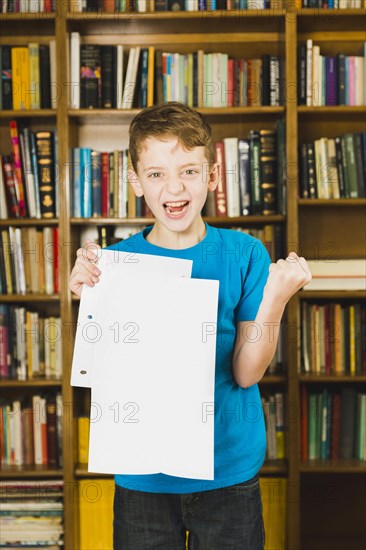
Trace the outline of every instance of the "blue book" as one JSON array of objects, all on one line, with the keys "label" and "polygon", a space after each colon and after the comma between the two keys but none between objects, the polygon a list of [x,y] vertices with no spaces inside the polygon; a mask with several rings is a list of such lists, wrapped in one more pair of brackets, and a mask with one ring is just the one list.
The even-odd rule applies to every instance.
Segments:
[{"label": "blue book", "polygon": [[92,193],[92,216],[95,217],[101,216],[102,205],[101,194],[101,153],[93,150],[91,153],[91,171]]},{"label": "blue book", "polygon": [[81,192],[81,218],[87,218],[91,217],[92,213],[92,188],[91,181],[92,183],[91,148],[80,148],[80,170]]}]

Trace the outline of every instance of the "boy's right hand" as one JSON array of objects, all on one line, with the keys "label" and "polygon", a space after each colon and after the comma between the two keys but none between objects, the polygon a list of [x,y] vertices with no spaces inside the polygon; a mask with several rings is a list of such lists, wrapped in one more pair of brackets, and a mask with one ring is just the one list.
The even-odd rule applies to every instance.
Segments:
[{"label": "boy's right hand", "polygon": [[98,259],[97,250],[101,248],[99,245],[89,240],[87,240],[83,248],[79,248],[76,253],[77,257],[69,278],[69,289],[80,297],[81,296],[82,288],[84,283],[92,287],[98,282],[101,272],[96,265]]}]

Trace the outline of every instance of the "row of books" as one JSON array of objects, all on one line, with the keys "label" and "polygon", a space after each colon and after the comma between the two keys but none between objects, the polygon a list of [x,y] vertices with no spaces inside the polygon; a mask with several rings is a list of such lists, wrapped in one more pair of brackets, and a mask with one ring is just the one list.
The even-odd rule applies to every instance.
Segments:
[{"label": "row of books", "polygon": [[266,459],[284,459],[286,455],[285,446],[285,397],[283,393],[276,393],[262,398],[262,405],[264,413],[266,428],[267,445],[266,454]]},{"label": "row of books", "polygon": [[[248,139],[227,138],[215,143],[215,160],[221,165],[219,185],[214,193],[210,193],[204,212],[205,216],[233,217],[254,214],[266,215],[285,212],[285,180],[286,176],[284,138],[285,129],[283,121],[277,121],[276,130],[269,129],[251,130]],[[128,190],[128,151],[98,152],[88,148],[73,148],[73,216],[79,218],[102,217],[143,217],[152,215],[144,200],[134,197]]]},{"label": "row of books", "polygon": [[326,388],[321,392],[307,390],[307,385],[303,385],[301,391],[301,456],[303,460],[319,459],[323,460],[332,459],[349,459],[366,460],[366,394],[358,391],[354,388],[346,387],[339,391],[330,391]]},{"label": "row of books", "polygon": [[62,466],[63,461],[62,438],[62,400],[61,393],[44,395],[36,394],[28,398],[8,400],[2,399],[0,403],[0,434],[1,466],[24,466],[45,465],[57,468]]},{"label": "row of books", "polygon": [[71,35],[70,53],[71,63],[71,108],[119,108],[144,107],[165,101],[180,101],[192,107],[215,107],[256,106],[266,105],[277,106],[284,103],[284,60],[283,56],[267,55],[255,59],[233,58],[226,53],[205,53],[202,49],[184,54],[156,50],[153,46],[146,48],[138,46],[132,47],[127,51],[124,45],[109,45],[83,44],[79,33],[74,31]]},{"label": "row of books", "polygon": [[[257,10],[264,9],[279,9],[285,7],[285,3],[281,0],[70,0],[70,10],[75,13],[88,12],[124,13],[133,11],[137,12],[172,11],[210,11],[223,10],[227,11],[236,10],[253,9]],[[299,0],[295,3],[297,8],[311,8],[334,9],[361,8],[365,6],[364,0]]]},{"label": "row of books", "polygon": [[56,8],[56,4],[57,0],[0,0],[0,13],[46,13],[55,12]]},{"label": "row of books", "polygon": [[58,214],[58,190],[57,157],[57,131],[42,130],[33,132],[27,127],[19,129],[17,121],[13,120],[9,122],[11,146],[11,155],[0,156],[1,165],[0,170],[0,216],[2,220],[9,217],[18,218],[28,217],[33,218],[54,219]]},{"label": "row of books", "polygon": [[313,39],[309,39],[304,43],[299,45],[298,50],[298,104],[310,106],[335,105],[343,105],[360,106],[366,104],[366,42],[363,43],[361,50],[362,55],[346,55],[340,52],[335,56],[320,55],[320,46],[313,43]]},{"label": "row of books", "polygon": [[60,291],[60,269],[61,249],[59,243],[59,227],[16,227],[10,226],[0,231],[0,256],[1,260],[0,271],[0,294],[19,294],[38,293],[51,295]]},{"label": "row of books", "polygon": [[64,531],[63,520],[63,497],[64,491],[63,480],[54,479],[46,480],[35,480],[26,479],[17,481],[5,480],[0,482],[0,547],[5,548],[42,548],[50,550],[62,547]]},{"label": "row of books", "polygon": [[16,46],[4,45],[0,46],[0,64],[2,71],[2,76],[0,88],[0,109],[29,110],[44,108],[56,108],[57,103],[56,70],[56,40],[50,40],[49,45],[33,42],[25,46]]},{"label": "row of books", "polygon": [[45,317],[38,312],[12,305],[0,304],[0,331],[1,335],[0,372],[0,379],[21,380],[62,380],[62,326],[60,317],[52,316]]},{"label": "row of books", "polygon": [[333,375],[351,374],[350,375],[366,374],[366,341],[363,336],[366,319],[366,306],[361,303],[314,303],[302,302],[301,340],[302,362],[302,371],[306,373]]},{"label": "row of books", "polygon": [[362,198],[366,196],[366,132],[358,133],[349,133],[333,138],[323,137],[309,143],[304,143],[299,146],[299,195],[304,198],[317,199]]}]

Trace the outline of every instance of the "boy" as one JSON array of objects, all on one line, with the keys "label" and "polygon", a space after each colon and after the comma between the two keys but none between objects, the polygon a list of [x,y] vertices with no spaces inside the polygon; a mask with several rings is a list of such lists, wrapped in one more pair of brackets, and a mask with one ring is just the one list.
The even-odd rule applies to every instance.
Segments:
[{"label": "boy", "polygon": [[[258,384],[274,354],[277,345],[279,324],[286,304],[293,294],[312,278],[306,262],[292,251],[287,259],[271,264],[268,253],[260,241],[244,233],[211,227],[202,220],[201,213],[208,191],[214,191],[219,181],[221,167],[214,160],[214,145],[210,129],[199,113],[179,103],[172,102],[144,109],[131,122],[129,148],[133,169],[128,175],[136,196],[143,196],[155,217],[155,224],[135,235],[108,248],[116,250],[167,256],[193,260],[192,278],[220,280],[216,351],[214,431],[215,435],[215,475],[213,481],[182,478],[159,474],[139,476],[117,475],[114,505],[114,550],[146,550],[150,549],[185,550],[185,531],[189,531],[189,548],[204,550],[261,550],[265,544],[258,474],[265,458],[266,436]],[[87,242],[86,247],[78,250],[76,262],[70,277],[70,289],[80,296],[83,283],[93,286],[98,282],[100,274],[92,250],[96,246]],[[188,445],[190,434],[182,434]]]}]

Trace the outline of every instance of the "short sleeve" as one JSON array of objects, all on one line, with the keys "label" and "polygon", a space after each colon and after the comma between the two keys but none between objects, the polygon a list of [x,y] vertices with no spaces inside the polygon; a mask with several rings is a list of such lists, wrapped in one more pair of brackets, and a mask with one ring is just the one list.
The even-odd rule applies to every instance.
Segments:
[{"label": "short sleeve", "polygon": [[263,297],[263,292],[269,273],[269,267],[271,263],[271,259],[266,248],[258,239],[254,239],[254,243],[251,248],[251,252],[249,260],[242,268],[242,288],[241,297],[236,309],[236,316],[237,322],[242,321],[250,321],[255,320],[259,307]]}]

